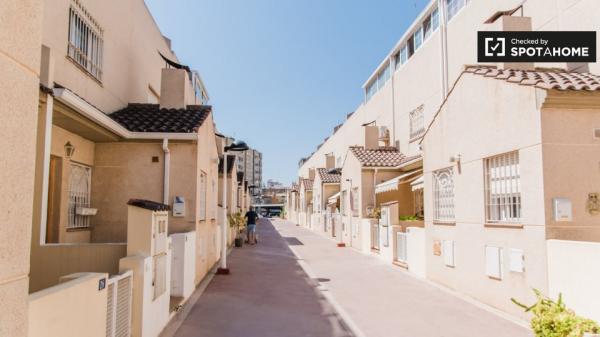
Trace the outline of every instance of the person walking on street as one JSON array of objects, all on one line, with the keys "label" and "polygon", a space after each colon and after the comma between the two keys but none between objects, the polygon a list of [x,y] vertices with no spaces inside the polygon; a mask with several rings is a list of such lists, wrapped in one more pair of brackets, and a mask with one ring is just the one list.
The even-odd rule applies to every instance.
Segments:
[{"label": "person walking on street", "polygon": [[252,208],[245,214],[245,218],[247,218],[247,242],[250,244],[255,244],[257,243],[256,234],[256,222],[258,218],[258,214],[254,211],[254,208]]}]

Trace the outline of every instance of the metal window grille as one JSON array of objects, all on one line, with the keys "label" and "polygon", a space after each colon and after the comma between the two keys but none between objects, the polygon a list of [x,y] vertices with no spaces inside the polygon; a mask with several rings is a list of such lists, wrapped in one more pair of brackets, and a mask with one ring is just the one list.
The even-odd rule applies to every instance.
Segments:
[{"label": "metal window grille", "polygon": [[434,194],[434,220],[441,221],[454,221],[455,217],[454,210],[454,193],[453,170],[451,167],[434,172],[433,176]]},{"label": "metal window grille", "polygon": [[69,182],[69,193],[68,216],[68,221],[67,228],[87,228],[90,224],[90,220],[89,216],[78,214],[80,209],[83,208],[90,207],[90,202],[91,168],[89,167],[72,163],[71,166]]},{"label": "metal window grille", "polygon": [[68,52],[68,56],[98,80],[101,80],[102,76],[103,44],[103,31],[98,24],[81,4],[78,0],[73,0],[69,10]]},{"label": "metal window grille", "polygon": [[485,159],[484,163],[485,167],[486,191],[486,217],[488,222],[519,222],[521,218],[520,172],[518,151],[509,153]]},{"label": "metal window grille", "polygon": [[424,106],[422,105],[409,113],[410,121],[410,139],[416,138],[422,135],[425,131],[424,124]]},{"label": "metal window grille", "polygon": [[415,215],[422,217],[424,216],[424,196],[423,189],[418,189],[414,191],[413,190],[414,206],[414,211]]},{"label": "metal window grille", "polygon": [[407,261],[407,237],[406,233],[401,232],[397,232],[396,245],[396,257],[397,261],[403,262],[406,263]]}]

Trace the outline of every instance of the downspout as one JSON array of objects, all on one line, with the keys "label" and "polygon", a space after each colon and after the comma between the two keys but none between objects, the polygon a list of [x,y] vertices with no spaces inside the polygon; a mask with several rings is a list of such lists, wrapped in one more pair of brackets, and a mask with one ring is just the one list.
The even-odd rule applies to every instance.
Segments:
[{"label": "downspout", "polygon": [[164,154],[164,167],[163,190],[163,203],[169,205],[169,187],[170,165],[170,151],[168,147],[169,141],[167,137],[163,139],[162,147]]},{"label": "downspout", "polygon": [[394,57],[391,57],[389,62],[390,62],[391,75],[392,97],[392,131],[391,142],[390,146],[396,147],[396,123],[395,118],[396,114],[395,103],[395,84],[394,77],[396,69],[395,64],[397,63],[392,61]]},{"label": "downspout", "polygon": [[447,13],[446,0],[438,0],[438,7],[440,18],[440,30],[441,64],[441,74],[442,102],[446,99],[449,90],[448,75],[448,57],[447,34]]}]

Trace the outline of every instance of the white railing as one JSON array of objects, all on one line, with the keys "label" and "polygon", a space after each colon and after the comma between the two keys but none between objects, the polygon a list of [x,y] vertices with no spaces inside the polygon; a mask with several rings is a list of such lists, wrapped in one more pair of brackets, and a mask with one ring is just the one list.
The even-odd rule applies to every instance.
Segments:
[{"label": "white railing", "polygon": [[396,260],[400,262],[406,263],[407,261],[407,233],[399,232],[397,232],[396,243]]},{"label": "white railing", "polygon": [[106,333],[106,337],[129,337],[131,333],[132,292],[133,272],[130,270],[121,274],[112,276],[108,279],[107,286],[107,306]]}]

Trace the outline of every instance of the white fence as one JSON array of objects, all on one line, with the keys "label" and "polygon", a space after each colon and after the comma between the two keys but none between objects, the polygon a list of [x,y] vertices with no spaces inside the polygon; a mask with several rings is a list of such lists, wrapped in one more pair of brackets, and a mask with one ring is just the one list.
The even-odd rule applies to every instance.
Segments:
[{"label": "white fence", "polygon": [[132,299],[132,282],[133,272],[130,270],[121,274],[112,276],[108,279],[107,286],[107,306],[106,329],[106,337],[129,337],[131,334],[131,321]]},{"label": "white fence", "polygon": [[586,242],[555,240],[547,240],[548,258],[548,276],[550,297],[556,298],[561,292],[566,305],[580,315],[600,322],[600,277],[600,243],[596,242]]}]

